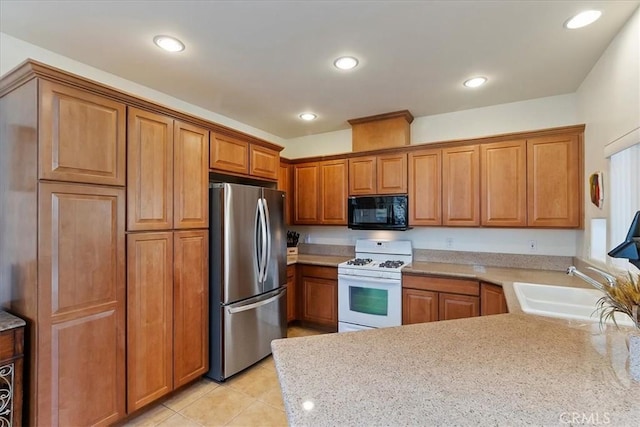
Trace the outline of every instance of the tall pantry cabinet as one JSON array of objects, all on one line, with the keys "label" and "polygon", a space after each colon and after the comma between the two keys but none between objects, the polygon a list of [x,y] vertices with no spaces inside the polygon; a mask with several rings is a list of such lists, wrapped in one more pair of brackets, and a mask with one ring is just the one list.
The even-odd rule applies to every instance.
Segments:
[{"label": "tall pantry cabinet", "polygon": [[208,279],[208,202],[209,131],[162,115],[130,107],[128,111],[127,206],[127,401],[127,409],[130,413],[140,408],[203,374],[207,367]]},{"label": "tall pantry cabinet", "polygon": [[209,131],[179,120],[150,113],[129,105],[135,98],[30,60],[0,80],[0,263],[0,306],[27,320],[25,406],[29,425],[110,425],[170,390],[196,378],[206,370],[208,295],[208,163]]}]

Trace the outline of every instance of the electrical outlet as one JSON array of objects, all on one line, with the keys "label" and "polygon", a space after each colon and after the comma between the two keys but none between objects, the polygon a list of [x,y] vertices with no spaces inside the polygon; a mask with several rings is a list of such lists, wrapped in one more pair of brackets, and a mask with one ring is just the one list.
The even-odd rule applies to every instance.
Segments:
[{"label": "electrical outlet", "polygon": [[453,248],[453,238],[449,237],[445,239],[445,244],[446,248],[450,249]]},{"label": "electrical outlet", "polygon": [[537,241],[535,240],[529,240],[528,243],[529,251],[532,252],[536,252],[537,250]]}]

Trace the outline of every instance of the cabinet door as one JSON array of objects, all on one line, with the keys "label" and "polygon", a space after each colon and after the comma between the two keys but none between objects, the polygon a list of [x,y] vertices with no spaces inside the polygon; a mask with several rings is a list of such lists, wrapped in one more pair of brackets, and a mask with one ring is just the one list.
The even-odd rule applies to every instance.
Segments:
[{"label": "cabinet door", "polygon": [[442,163],[441,150],[437,149],[432,150],[421,150],[410,153],[408,157],[409,169],[409,181],[408,185],[409,197],[409,225],[442,225],[442,184],[441,177]]},{"label": "cabinet door", "polygon": [[174,207],[174,229],[205,228],[209,226],[208,216],[209,172],[208,166],[209,154],[209,131],[192,125],[176,121],[174,129],[174,195],[173,199]]},{"label": "cabinet door", "polygon": [[363,195],[376,194],[376,156],[368,156],[362,157],[352,158],[348,160],[349,164],[349,195]]},{"label": "cabinet door", "polygon": [[485,144],[481,145],[481,196],[482,226],[526,227],[526,140]]},{"label": "cabinet door", "polygon": [[279,152],[263,147],[251,144],[250,145],[250,174],[254,176],[275,180],[278,178],[278,170],[280,157]]},{"label": "cabinet door", "polygon": [[126,392],[125,349],[125,243],[124,235],[125,188],[101,187],[88,185],[41,183],[39,187],[38,246],[38,333],[36,337],[38,353],[36,371],[38,375],[37,389],[33,390],[37,423],[41,425],[78,425],[111,424],[124,417]]},{"label": "cabinet door", "polygon": [[418,323],[430,322],[439,320],[438,311],[438,294],[435,292],[404,288],[402,292],[403,296],[402,314],[403,316],[402,325]]},{"label": "cabinet door", "polygon": [[277,189],[285,192],[285,222],[287,225],[291,224],[291,207],[292,205],[291,200],[293,195],[291,179],[291,167],[289,164],[281,163],[279,167],[278,182]]},{"label": "cabinet door", "polygon": [[128,398],[127,411],[131,413],[170,392],[173,387],[173,232],[167,232],[130,234],[127,237],[127,394]]},{"label": "cabinet door", "polygon": [[210,142],[210,168],[216,170],[230,172],[247,175],[249,172],[249,143],[238,139],[219,134],[211,133]]},{"label": "cabinet door", "polygon": [[209,251],[207,230],[181,231],[174,233],[174,322],[173,326],[174,338],[174,353],[173,385],[177,388],[195,379],[205,373],[208,368],[208,314],[209,264],[208,255]]},{"label": "cabinet door", "polygon": [[527,169],[528,225],[536,227],[581,227],[582,204],[581,169],[581,138],[576,134],[529,139],[527,143]]},{"label": "cabinet door", "polygon": [[330,327],[337,330],[337,281],[321,278],[302,276],[302,320]]},{"label": "cabinet door", "polygon": [[474,317],[480,315],[480,302],[479,297],[464,295],[441,293],[439,295],[439,316],[440,320],[449,320],[463,318]]},{"label": "cabinet door", "polygon": [[287,321],[291,322],[297,319],[296,310],[296,282],[295,265],[287,266]]},{"label": "cabinet door", "polygon": [[320,168],[317,162],[311,163],[303,163],[294,165],[294,223],[299,224],[320,224],[319,207],[320,202],[319,191]]},{"label": "cabinet door", "polygon": [[42,179],[121,186],[125,186],[125,140],[126,126],[125,105],[97,95],[40,79],[39,112],[39,177]]},{"label": "cabinet door", "polygon": [[479,200],[479,149],[478,145],[442,149],[443,215],[443,225],[456,226],[476,226],[480,224]]},{"label": "cabinet door", "polygon": [[347,221],[348,173],[346,160],[337,160],[335,161],[326,161],[320,163],[320,177],[321,213],[320,222],[323,224],[346,225]]},{"label": "cabinet door", "polygon": [[128,111],[127,178],[127,230],[131,231],[148,230],[167,230],[173,228],[173,152],[173,137],[173,120],[168,117],[130,107]]},{"label": "cabinet door", "polygon": [[481,316],[508,313],[508,310],[504,294],[503,287],[487,283],[481,283],[480,297],[481,303]]},{"label": "cabinet door", "polygon": [[400,154],[394,154],[378,156],[377,161],[377,194],[407,194],[407,154],[402,153]]}]

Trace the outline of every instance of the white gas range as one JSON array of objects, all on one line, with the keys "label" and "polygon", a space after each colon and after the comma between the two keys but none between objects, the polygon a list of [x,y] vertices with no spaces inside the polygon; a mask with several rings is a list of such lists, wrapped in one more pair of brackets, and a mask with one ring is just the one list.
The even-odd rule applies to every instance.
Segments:
[{"label": "white gas range", "polygon": [[338,331],[342,332],[366,329],[399,326],[402,322],[402,306],[401,269],[405,266],[410,265],[412,260],[412,247],[410,241],[390,241],[356,240],[356,258],[342,263],[338,265]]}]

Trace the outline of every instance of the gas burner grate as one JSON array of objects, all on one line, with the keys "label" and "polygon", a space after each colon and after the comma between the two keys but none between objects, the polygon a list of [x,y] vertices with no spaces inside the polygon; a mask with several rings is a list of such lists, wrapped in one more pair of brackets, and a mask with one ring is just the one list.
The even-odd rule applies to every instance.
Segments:
[{"label": "gas burner grate", "polygon": [[357,258],[347,261],[347,265],[361,266],[370,264],[372,261],[372,259],[368,258]]},{"label": "gas burner grate", "polygon": [[398,268],[404,265],[404,261],[396,260],[386,260],[388,261],[380,262],[379,267],[382,268]]}]

